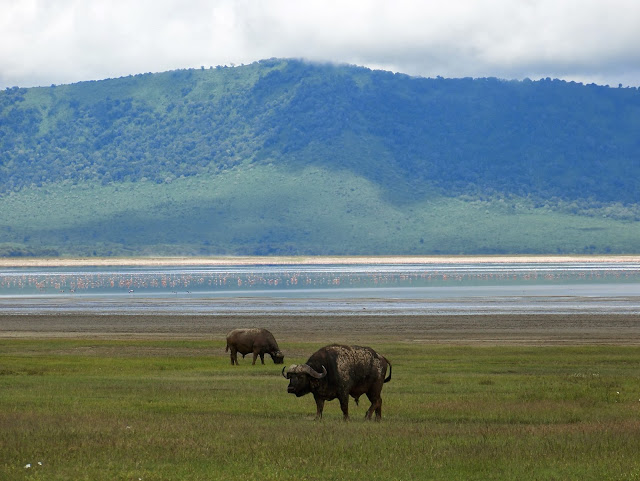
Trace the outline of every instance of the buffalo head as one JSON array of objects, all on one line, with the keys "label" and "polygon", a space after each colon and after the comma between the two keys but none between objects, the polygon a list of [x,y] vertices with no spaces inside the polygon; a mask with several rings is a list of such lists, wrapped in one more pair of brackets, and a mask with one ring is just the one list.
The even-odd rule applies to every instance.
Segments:
[{"label": "buffalo head", "polygon": [[283,352],[279,350],[271,354],[272,359],[274,363],[275,364],[283,364],[284,360],[284,354],[282,353]]},{"label": "buffalo head", "polygon": [[289,379],[288,393],[294,394],[298,397],[302,396],[311,392],[311,378],[318,379],[324,378],[327,374],[326,368],[322,365],[322,372],[317,372],[307,364],[299,365],[294,364],[288,368],[283,368],[282,373],[283,377]]}]

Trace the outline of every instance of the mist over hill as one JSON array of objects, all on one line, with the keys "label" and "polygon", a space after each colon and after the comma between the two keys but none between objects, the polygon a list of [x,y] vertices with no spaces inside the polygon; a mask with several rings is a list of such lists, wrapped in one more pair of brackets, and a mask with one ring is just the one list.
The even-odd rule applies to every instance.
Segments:
[{"label": "mist over hill", "polygon": [[555,80],[427,79],[356,67],[273,59],[244,66],[183,70],[43,88],[11,88],[0,93],[0,255],[331,254],[639,253],[640,135],[640,92],[634,88],[613,88]]}]

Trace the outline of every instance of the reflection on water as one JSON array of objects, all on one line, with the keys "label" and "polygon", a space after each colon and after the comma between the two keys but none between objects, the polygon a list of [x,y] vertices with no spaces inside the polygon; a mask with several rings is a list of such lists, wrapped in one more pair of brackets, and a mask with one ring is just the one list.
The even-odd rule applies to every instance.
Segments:
[{"label": "reflection on water", "polygon": [[0,270],[0,308],[6,313],[63,312],[209,314],[342,314],[440,314],[447,313],[456,314],[513,312],[607,312],[640,313],[640,265],[632,263],[565,263],[471,264],[412,265],[314,265],[240,266],[93,268],[12,268]]},{"label": "reflection on water", "polygon": [[607,296],[613,292],[604,292],[603,296],[583,298],[581,290],[576,290],[573,295],[565,296],[529,295],[492,295],[487,291],[480,295],[476,292],[460,292],[458,297],[432,297],[428,291],[421,292],[422,297],[409,298],[359,297],[342,298],[329,296],[321,298],[299,297],[206,297],[174,298],[80,297],[0,298],[0,306],[3,314],[79,314],[86,313],[110,315],[163,314],[196,316],[203,315],[317,316],[326,315],[466,315],[489,314],[599,314],[631,314],[640,315],[640,296],[636,295],[629,297]]}]

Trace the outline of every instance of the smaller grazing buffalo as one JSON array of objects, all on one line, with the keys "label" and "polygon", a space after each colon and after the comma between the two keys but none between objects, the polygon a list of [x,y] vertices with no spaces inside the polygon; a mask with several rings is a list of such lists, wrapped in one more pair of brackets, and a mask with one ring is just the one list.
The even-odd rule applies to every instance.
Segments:
[{"label": "smaller grazing buffalo", "polygon": [[235,329],[228,333],[226,340],[227,342],[225,352],[230,351],[231,365],[238,365],[237,355],[238,351],[243,357],[249,353],[253,353],[253,360],[252,364],[255,365],[258,355],[264,365],[264,353],[270,354],[275,364],[283,364],[284,355],[280,350],[276,341],[272,333],[265,329],[259,328],[252,328],[250,329]]},{"label": "smaller grazing buffalo", "polygon": [[[349,419],[348,410],[348,397],[352,395],[357,405],[360,395],[366,394],[371,404],[365,415],[365,419],[370,419],[375,411],[375,421],[381,420],[382,399],[381,394],[383,384],[391,380],[391,373],[392,367],[389,361],[369,347],[337,345],[331,345],[320,349],[310,356],[305,364],[290,366],[287,370],[283,369],[282,373],[289,381],[288,392],[300,397],[309,393],[313,394],[317,408],[316,419],[321,419],[325,401],[338,398],[345,422]],[[385,379],[388,366],[390,374]]]}]

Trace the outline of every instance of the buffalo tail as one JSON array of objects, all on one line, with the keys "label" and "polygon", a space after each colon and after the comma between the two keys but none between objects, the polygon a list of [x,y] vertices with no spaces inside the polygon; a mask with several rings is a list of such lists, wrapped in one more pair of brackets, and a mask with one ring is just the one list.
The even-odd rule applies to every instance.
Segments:
[{"label": "buffalo tail", "polygon": [[384,379],[384,383],[386,383],[390,381],[391,379],[392,370],[392,366],[390,362],[385,358],[386,362],[387,361],[389,368],[389,372],[388,377]]}]

